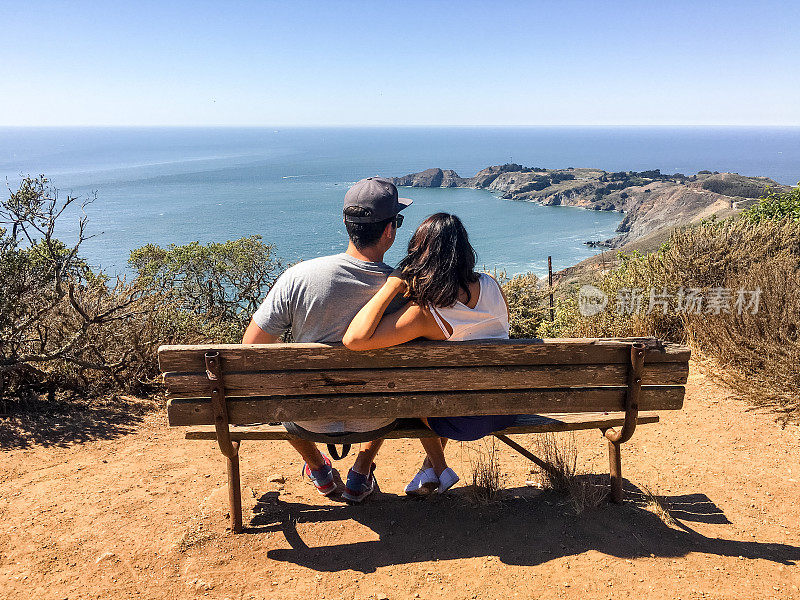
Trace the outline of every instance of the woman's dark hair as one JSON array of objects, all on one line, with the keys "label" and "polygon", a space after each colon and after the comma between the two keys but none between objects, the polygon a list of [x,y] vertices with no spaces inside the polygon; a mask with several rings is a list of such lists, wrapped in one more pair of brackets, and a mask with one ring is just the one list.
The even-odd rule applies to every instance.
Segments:
[{"label": "woman's dark hair", "polygon": [[468,284],[477,281],[479,276],[474,270],[476,262],[476,254],[468,239],[468,235],[460,219],[454,215],[443,213],[436,213],[426,218],[415,231],[408,245],[408,253],[398,266],[402,278],[407,282],[409,298],[423,306],[429,303],[441,307],[451,307],[458,299],[460,289],[466,291],[469,303],[470,294]]}]

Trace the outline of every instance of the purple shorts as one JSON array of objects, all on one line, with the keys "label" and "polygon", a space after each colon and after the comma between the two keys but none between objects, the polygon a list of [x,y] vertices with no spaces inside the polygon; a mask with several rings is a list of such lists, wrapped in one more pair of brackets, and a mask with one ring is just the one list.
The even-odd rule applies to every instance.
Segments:
[{"label": "purple shorts", "polygon": [[488,416],[437,417],[431,417],[427,419],[430,427],[435,433],[441,437],[462,441],[471,441],[479,439],[494,432],[504,429],[512,425],[516,419],[516,415],[492,415]]}]

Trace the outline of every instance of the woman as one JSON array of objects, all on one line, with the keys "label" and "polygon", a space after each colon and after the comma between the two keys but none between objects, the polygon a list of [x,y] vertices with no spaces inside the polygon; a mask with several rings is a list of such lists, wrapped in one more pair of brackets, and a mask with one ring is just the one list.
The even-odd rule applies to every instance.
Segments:
[{"label": "woman", "polygon": [[[408,246],[408,254],[383,286],[353,319],[343,339],[344,345],[353,350],[369,350],[397,345],[419,338],[456,341],[491,338],[508,338],[509,328],[507,303],[498,283],[488,274],[475,272],[476,254],[469,242],[466,230],[458,217],[444,213],[437,213],[425,219],[412,236]],[[434,417],[421,420],[441,437],[421,439],[427,454],[423,467],[406,488],[407,494],[421,494],[436,490],[443,493],[460,479],[447,465],[443,450],[448,438],[466,441],[474,440],[509,426],[515,416]],[[403,294],[411,300],[399,311],[386,315],[385,311],[397,294]]]}]

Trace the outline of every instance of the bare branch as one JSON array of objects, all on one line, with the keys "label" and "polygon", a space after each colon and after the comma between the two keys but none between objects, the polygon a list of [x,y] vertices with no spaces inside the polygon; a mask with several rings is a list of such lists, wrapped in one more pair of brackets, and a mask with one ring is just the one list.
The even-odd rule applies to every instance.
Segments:
[{"label": "bare branch", "polygon": [[79,304],[75,299],[74,290],[74,284],[70,282],[69,287],[68,295],[70,303],[74,309],[78,312],[85,321],[89,323],[94,322],[94,318],[88,316],[88,315]]}]

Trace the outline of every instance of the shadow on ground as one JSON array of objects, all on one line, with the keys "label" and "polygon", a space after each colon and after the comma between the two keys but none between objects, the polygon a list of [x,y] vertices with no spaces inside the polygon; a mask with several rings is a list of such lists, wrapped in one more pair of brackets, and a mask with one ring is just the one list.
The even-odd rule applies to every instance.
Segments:
[{"label": "shadow on ground", "polygon": [[[247,532],[282,531],[291,548],[270,550],[267,557],[325,572],[348,569],[368,573],[388,565],[489,556],[497,556],[506,564],[533,566],[561,557],[576,555],[592,550],[623,559],[653,556],[667,558],[681,557],[693,552],[766,560],[789,565],[800,559],[800,547],[783,544],[733,540],[707,537],[693,530],[687,523],[730,524],[721,510],[703,493],[660,498],[676,523],[672,526],[646,508],[648,496],[628,483],[628,500],[623,506],[604,504],[577,517],[562,496],[553,492],[524,488],[506,489],[504,502],[493,506],[475,506],[468,501],[469,488],[461,488],[446,496],[420,501],[384,492],[360,506],[325,505],[317,506],[283,501],[276,492],[265,494],[258,501]],[[379,540],[315,547],[306,546],[297,529],[297,524],[352,520],[377,532]]]},{"label": "shadow on ground", "polygon": [[134,432],[147,414],[159,406],[155,401],[128,397],[71,403],[57,402],[44,402],[31,404],[10,414],[0,417],[0,450],[6,450],[26,448],[37,445],[56,447],[66,447],[73,444],[102,439],[111,439]]}]

